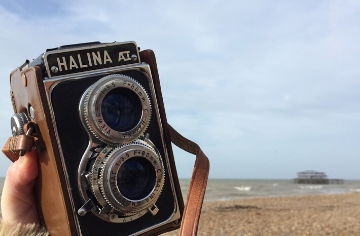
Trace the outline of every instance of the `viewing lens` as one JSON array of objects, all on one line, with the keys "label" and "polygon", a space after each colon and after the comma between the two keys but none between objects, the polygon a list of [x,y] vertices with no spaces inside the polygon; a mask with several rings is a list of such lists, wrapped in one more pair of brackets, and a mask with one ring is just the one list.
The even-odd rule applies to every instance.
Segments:
[{"label": "viewing lens", "polygon": [[130,159],[123,163],[118,172],[117,177],[117,183],[119,190],[123,196],[130,200],[139,200],[144,198],[150,194],[154,187],[156,182],[156,175],[155,170],[151,162],[144,158],[140,157],[135,157]]},{"label": "viewing lens", "polygon": [[142,112],[142,107],[141,102],[137,95],[132,91],[128,89],[122,88],[116,88],[109,92],[104,98],[101,106],[101,110],[103,118],[107,125],[112,129],[119,132],[123,132],[128,131],[134,128],[139,122],[141,118]]}]

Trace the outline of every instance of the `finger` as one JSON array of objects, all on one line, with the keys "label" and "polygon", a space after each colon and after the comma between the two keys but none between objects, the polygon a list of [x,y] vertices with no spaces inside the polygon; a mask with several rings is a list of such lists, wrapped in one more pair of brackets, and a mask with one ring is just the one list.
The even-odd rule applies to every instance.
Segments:
[{"label": "finger", "polygon": [[31,182],[37,177],[38,173],[38,166],[36,153],[34,149],[29,153],[27,153],[23,156],[20,156],[19,160],[17,161],[16,166],[17,175],[16,184],[21,185],[27,185]]},{"label": "finger", "polygon": [[32,152],[24,154],[26,156],[21,157],[9,167],[5,181],[2,196],[1,205],[3,220],[11,224],[26,223],[38,223],[39,220],[37,211],[33,192],[34,180],[38,173],[38,169],[36,153],[33,149]]}]

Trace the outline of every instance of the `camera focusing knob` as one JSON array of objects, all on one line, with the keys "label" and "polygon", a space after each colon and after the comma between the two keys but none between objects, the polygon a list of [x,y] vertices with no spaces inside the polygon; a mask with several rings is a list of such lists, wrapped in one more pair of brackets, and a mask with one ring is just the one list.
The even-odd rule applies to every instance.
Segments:
[{"label": "camera focusing knob", "polygon": [[30,120],[26,113],[17,113],[11,116],[11,125],[12,135],[15,136],[21,135],[25,133],[24,132],[23,126],[27,123],[31,121]]}]

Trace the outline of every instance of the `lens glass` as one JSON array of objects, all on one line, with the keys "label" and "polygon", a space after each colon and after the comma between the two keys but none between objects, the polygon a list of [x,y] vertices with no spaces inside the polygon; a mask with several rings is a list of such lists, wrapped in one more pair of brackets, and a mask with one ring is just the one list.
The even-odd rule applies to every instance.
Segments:
[{"label": "lens glass", "polygon": [[130,200],[138,200],[142,199],[146,197],[151,193],[155,186],[156,180],[156,175],[155,170],[151,162],[146,159],[142,157],[133,157],[123,163],[118,172],[117,177],[117,183],[119,190],[123,196]]},{"label": "lens glass", "polygon": [[101,110],[103,118],[106,123],[110,128],[119,132],[123,132],[128,131],[134,128],[139,122],[141,118],[142,112],[142,106],[140,100],[136,94],[132,91],[128,89],[124,88],[116,88],[109,92],[104,98],[102,103]]}]

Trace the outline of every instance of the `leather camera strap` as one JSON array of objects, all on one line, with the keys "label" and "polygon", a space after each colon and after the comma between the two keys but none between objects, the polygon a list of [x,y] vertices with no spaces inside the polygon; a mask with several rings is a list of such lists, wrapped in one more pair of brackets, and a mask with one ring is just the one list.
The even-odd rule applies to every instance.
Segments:
[{"label": "leather camera strap", "polygon": [[196,235],[204,196],[206,188],[209,171],[209,161],[208,159],[197,144],[187,139],[181,135],[168,124],[167,121],[163,101],[159,77],[155,55],[152,50],[144,50],[140,52],[141,61],[149,64],[154,84],[157,101],[160,108],[159,110],[163,125],[166,130],[164,134],[166,145],[171,150],[171,144],[166,142],[169,140],[182,149],[196,155],[196,159],[191,181],[190,184],[182,218],[180,229],[180,236],[189,236]]},{"label": "leather camera strap", "polygon": [[168,124],[168,131],[169,131],[171,140],[175,145],[184,150],[195,155],[196,155],[196,159],[190,184],[187,197],[182,221],[179,236],[185,236],[196,235],[204,196],[207,184],[210,164],[208,159],[197,144],[187,139],[181,135],[174,129]]}]

